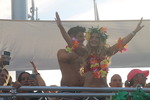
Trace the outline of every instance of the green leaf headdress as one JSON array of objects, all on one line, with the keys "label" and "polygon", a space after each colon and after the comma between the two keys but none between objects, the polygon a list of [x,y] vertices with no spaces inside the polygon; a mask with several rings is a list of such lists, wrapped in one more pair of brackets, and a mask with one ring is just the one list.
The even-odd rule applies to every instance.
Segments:
[{"label": "green leaf headdress", "polygon": [[104,42],[106,42],[106,39],[108,39],[108,35],[106,35],[107,29],[108,28],[103,27],[99,28],[98,26],[97,28],[91,27],[93,28],[89,28],[89,29],[86,33],[86,39],[88,42],[91,36],[91,34],[96,33],[98,33],[100,35],[100,39]]}]

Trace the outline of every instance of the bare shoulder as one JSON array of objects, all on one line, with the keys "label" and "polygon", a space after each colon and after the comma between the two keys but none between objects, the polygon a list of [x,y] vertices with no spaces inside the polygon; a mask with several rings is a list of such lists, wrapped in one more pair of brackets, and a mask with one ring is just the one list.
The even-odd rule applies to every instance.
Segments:
[{"label": "bare shoulder", "polygon": [[59,49],[57,53],[57,54],[66,53],[66,50],[64,49]]},{"label": "bare shoulder", "polygon": [[57,57],[59,61],[66,61],[68,59],[68,55],[65,49],[59,49],[57,53]]},{"label": "bare shoulder", "polygon": [[76,53],[73,53],[75,52],[69,53],[64,49],[60,49],[59,51],[58,49],[57,56],[58,60],[63,61],[74,61],[78,59],[79,59],[80,55],[79,57]]},{"label": "bare shoulder", "polygon": [[57,57],[63,56],[67,53],[65,49],[59,49],[57,53]]}]

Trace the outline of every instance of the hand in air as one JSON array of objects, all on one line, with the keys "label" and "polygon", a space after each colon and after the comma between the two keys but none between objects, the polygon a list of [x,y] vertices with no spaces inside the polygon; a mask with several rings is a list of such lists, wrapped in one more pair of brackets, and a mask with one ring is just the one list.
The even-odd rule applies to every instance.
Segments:
[{"label": "hand in air", "polygon": [[59,27],[61,26],[61,22],[58,12],[56,12],[56,16],[55,20],[57,24],[58,28]]},{"label": "hand in air", "polygon": [[142,17],[136,28],[136,29],[132,32],[136,34],[137,32],[141,30],[144,26],[143,24],[141,27],[141,25],[143,18],[144,17]]}]

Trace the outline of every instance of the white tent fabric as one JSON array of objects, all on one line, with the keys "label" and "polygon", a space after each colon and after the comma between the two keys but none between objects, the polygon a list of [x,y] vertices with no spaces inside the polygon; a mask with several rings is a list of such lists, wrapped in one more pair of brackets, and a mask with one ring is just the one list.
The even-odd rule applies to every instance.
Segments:
[{"label": "white tent fabric", "polygon": [[[4,20],[0,20],[0,52],[2,55],[5,50],[11,52],[11,61],[9,66],[6,66],[8,70],[12,71],[27,70],[32,70],[32,65],[31,67],[30,61],[34,61],[38,68],[38,69],[45,70],[59,69],[59,66],[57,60],[57,51],[60,49],[65,48],[66,44],[55,22],[56,21],[20,21]],[[145,27],[139,32],[136,35],[130,42],[127,47],[127,52],[122,53],[118,53],[112,57],[111,63],[110,67],[115,68],[115,67],[119,68],[130,67],[146,67],[150,66],[150,49],[149,45],[150,41],[150,20],[143,20],[143,25],[145,25]],[[111,45],[113,45],[119,37],[123,37],[125,36],[134,30],[139,20],[114,20],[112,21],[62,21],[64,28],[65,26],[65,28],[67,32],[70,27],[78,26],[77,25],[86,27],[86,29],[93,26],[94,27],[98,27],[96,26],[103,27],[107,27],[108,31],[109,38],[107,42]]]}]

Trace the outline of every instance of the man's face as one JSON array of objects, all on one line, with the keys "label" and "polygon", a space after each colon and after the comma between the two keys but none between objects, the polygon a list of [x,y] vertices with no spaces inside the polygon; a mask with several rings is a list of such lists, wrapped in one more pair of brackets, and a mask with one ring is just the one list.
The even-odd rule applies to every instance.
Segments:
[{"label": "man's face", "polygon": [[8,80],[9,75],[8,74],[8,73],[4,70],[0,72],[0,86],[4,86],[4,85]]},{"label": "man's face", "polygon": [[119,75],[115,75],[111,78],[111,82],[108,84],[112,87],[122,87],[122,83],[123,85],[121,77]]},{"label": "man's face", "polygon": [[84,32],[79,32],[76,36],[75,38],[78,40],[79,44],[82,44],[82,46],[85,39],[84,36]]}]

